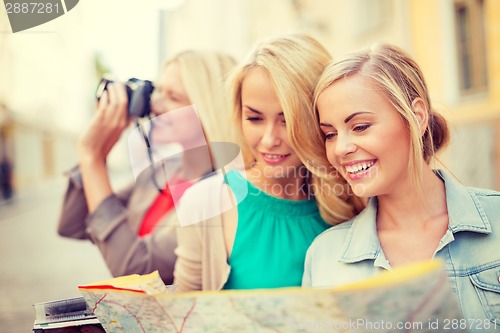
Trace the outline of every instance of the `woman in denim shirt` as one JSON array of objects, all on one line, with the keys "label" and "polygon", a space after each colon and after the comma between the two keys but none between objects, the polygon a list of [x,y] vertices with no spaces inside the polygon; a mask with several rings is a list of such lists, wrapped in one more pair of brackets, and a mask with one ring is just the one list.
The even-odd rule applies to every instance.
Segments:
[{"label": "woman in denim shirt", "polygon": [[[500,329],[500,285],[500,193],[487,190],[466,188],[444,171],[431,169],[430,163],[435,153],[448,142],[449,134],[445,119],[432,109],[428,91],[420,68],[408,55],[398,48],[390,45],[378,45],[369,50],[354,54],[342,61],[330,64],[325,70],[315,90],[315,109],[325,144],[305,152],[310,168],[323,177],[345,178],[356,195],[369,199],[367,208],[348,222],[339,224],[319,235],[308,250],[303,281],[303,286],[322,287],[333,286],[366,278],[383,270],[435,257],[443,260],[453,289],[457,296],[465,319],[490,320],[488,327]],[[312,127],[303,139],[313,140],[318,135]],[[319,195],[328,200],[329,192],[322,191]]]}]

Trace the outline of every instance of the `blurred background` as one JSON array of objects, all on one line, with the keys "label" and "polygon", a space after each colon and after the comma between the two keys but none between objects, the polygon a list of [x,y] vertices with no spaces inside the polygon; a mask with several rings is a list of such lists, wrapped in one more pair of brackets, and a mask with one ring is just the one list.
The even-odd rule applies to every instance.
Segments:
[{"label": "blurred background", "polygon": [[[0,332],[25,332],[31,329],[34,317],[32,303],[79,295],[76,286],[110,277],[98,251],[88,242],[63,239],[56,235],[57,219],[66,184],[62,173],[77,163],[75,143],[94,111],[94,92],[103,73],[112,73],[119,81],[132,77],[155,80],[163,59],[185,48],[224,50],[240,60],[258,39],[275,34],[300,31],[308,32],[319,40],[337,57],[381,41],[394,43],[412,54],[423,70],[436,108],[446,116],[452,126],[452,143],[440,159],[466,185],[500,190],[500,1],[494,0],[157,0],[83,0],[73,9],[57,19],[25,31],[13,34],[4,7],[0,8],[0,283],[4,296],[0,300]],[[125,138],[114,150],[108,161],[116,186],[132,179]]]}]

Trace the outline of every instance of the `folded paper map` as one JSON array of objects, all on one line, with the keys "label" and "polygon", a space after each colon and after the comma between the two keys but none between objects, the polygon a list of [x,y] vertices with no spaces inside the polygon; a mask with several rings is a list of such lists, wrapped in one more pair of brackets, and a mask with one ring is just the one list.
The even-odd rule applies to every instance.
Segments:
[{"label": "folded paper map", "polygon": [[[253,332],[257,333],[278,332],[436,332],[446,325],[462,318],[456,297],[451,290],[442,263],[437,260],[397,268],[363,281],[333,289],[290,288],[232,291],[175,293],[167,290],[157,272],[146,275],[132,275],[78,287],[85,299],[107,332]],[[458,327],[454,332],[461,331]]]}]

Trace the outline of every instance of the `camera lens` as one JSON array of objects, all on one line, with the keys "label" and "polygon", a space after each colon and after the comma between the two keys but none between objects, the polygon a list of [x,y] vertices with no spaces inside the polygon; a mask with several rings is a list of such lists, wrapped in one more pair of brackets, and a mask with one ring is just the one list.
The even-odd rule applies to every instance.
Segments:
[{"label": "camera lens", "polygon": [[131,91],[129,98],[128,112],[130,117],[143,117],[148,116],[151,112],[150,101],[151,95],[154,89],[152,82],[148,80],[141,80],[133,78],[128,80],[126,85]]},{"label": "camera lens", "polygon": [[[148,80],[142,80],[135,78],[130,78],[125,84],[128,100],[128,115],[131,117],[138,117],[138,118],[147,116],[151,113],[150,102],[151,95],[154,89],[152,82]],[[108,84],[114,81],[104,78],[102,78],[96,90],[95,97],[99,101],[103,93],[108,89]]]}]

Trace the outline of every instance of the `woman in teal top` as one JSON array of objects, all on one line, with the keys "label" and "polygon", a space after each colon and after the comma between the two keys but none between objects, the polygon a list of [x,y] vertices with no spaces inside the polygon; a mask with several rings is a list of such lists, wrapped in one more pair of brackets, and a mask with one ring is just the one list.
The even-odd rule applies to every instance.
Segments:
[{"label": "woman in teal top", "polygon": [[[314,124],[314,113],[312,109],[312,97],[314,86],[322,71],[331,58],[327,50],[316,40],[306,35],[296,34],[269,39],[258,44],[244,63],[237,67],[229,81],[231,102],[235,117],[237,132],[241,135],[240,146],[245,162],[245,170],[228,172],[225,178],[211,177],[192,186],[184,194],[178,212],[182,216],[185,211],[199,222],[187,227],[178,228],[177,260],[174,275],[174,281],[178,291],[197,290],[262,288],[300,286],[304,260],[307,247],[317,235],[328,227],[322,218],[330,224],[351,218],[359,209],[348,196],[339,196],[338,205],[316,206],[315,193],[320,190],[332,191],[336,189],[322,187],[308,171],[296,149],[299,144],[293,138],[309,124]],[[231,192],[237,198],[238,206],[214,216],[206,212],[211,208],[221,206],[221,201],[216,200],[221,192]],[[295,117],[299,117],[300,126],[287,126],[288,122]],[[219,190],[225,187],[228,191]]]},{"label": "woman in teal top", "polygon": [[232,269],[223,289],[239,289],[270,288],[300,285],[302,278],[304,262],[304,254],[316,236],[331,226],[323,222],[314,199],[298,200],[291,200],[278,198],[268,194],[244,179],[238,171],[232,171],[227,174],[228,183],[236,197],[238,202],[238,224],[232,252],[228,262]]}]

